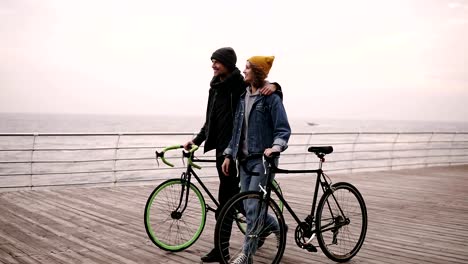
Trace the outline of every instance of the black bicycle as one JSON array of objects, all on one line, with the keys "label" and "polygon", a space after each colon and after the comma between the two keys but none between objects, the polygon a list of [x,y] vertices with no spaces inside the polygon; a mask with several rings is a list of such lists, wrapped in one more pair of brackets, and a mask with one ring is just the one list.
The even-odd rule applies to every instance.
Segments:
[{"label": "black bicycle", "polygon": [[[318,244],[325,255],[332,260],[339,262],[346,262],[356,255],[362,246],[366,235],[367,227],[367,212],[364,200],[359,191],[352,184],[344,182],[332,183],[330,178],[323,172],[322,167],[325,155],[332,153],[333,149],[330,145],[321,147],[309,147],[308,151],[316,154],[319,159],[319,168],[314,170],[287,170],[278,168],[274,163],[280,154],[270,157],[263,156],[268,184],[260,187],[261,191],[255,191],[243,192],[231,198],[221,211],[215,228],[215,242],[223,258],[223,263],[228,263],[229,260],[240,261],[239,263],[279,263],[283,255],[286,245],[287,226],[284,219],[282,211],[271,197],[272,193],[276,195],[293,217],[297,224],[294,233],[296,245],[310,252],[317,252],[317,248],[313,245],[313,241],[316,236]],[[299,218],[281,194],[273,188],[271,180],[273,173],[313,173],[317,174],[314,196],[312,202],[310,214],[303,220]],[[247,211],[247,204],[250,204],[249,219],[251,223],[246,228],[245,234],[241,232],[231,231],[232,222],[239,217],[238,211]],[[316,208],[318,196],[319,185],[323,192]]]},{"label": "black bicycle", "polygon": [[[167,180],[156,187],[148,198],[145,206],[144,217],[144,223],[147,234],[152,242],[161,249],[174,252],[181,251],[188,248],[195,243],[200,236],[204,228],[206,221],[206,216],[208,211],[215,212],[219,206],[218,202],[196,173],[193,168],[201,169],[201,167],[194,162],[209,163],[215,163],[217,160],[205,159],[199,159],[194,156],[195,151],[200,147],[192,145],[191,150],[187,152],[182,150],[182,159],[187,159],[187,166],[185,171],[181,173],[180,177]],[[160,152],[156,151],[156,162],[160,157],[164,163],[171,167],[175,166],[166,160],[165,153],[170,150],[183,149],[183,145],[176,145],[165,148]],[[204,195],[196,185],[191,181],[193,176],[216,207],[215,209],[205,202]],[[239,214],[235,221],[238,227],[240,232],[245,232],[246,224],[245,219]],[[281,194],[281,187],[274,181],[274,187],[277,192]]]}]

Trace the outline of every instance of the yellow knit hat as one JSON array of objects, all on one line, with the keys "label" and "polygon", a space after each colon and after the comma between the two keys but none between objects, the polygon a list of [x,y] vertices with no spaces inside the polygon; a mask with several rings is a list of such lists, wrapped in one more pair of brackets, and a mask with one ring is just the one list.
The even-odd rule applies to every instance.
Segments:
[{"label": "yellow knit hat", "polygon": [[272,66],[273,62],[275,58],[274,56],[254,56],[250,58],[249,57],[248,61],[253,64],[262,69],[267,76]]}]

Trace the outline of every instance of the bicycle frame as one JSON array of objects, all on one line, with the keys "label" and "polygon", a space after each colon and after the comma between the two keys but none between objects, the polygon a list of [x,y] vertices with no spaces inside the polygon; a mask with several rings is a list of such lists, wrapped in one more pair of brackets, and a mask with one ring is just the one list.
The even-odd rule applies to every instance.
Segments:
[{"label": "bicycle frame", "polygon": [[[181,178],[187,182],[187,186],[190,186],[192,175],[193,175],[198,183],[209,197],[216,206],[217,207],[219,207],[219,203],[195,172],[191,163],[187,164],[187,168],[186,172],[182,173]],[[176,210],[177,211],[179,211],[184,195],[184,191],[185,193],[185,201],[184,208],[179,212],[184,212],[186,208],[188,201],[190,187],[185,192],[185,185],[183,189],[182,187],[181,194],[179,204]],[[216,162],[216,160],[198,159],[196,159],[192,161],[201,162]],[[207,210],[214,212],[217,210],[206,204],[206,210]]]},{"label": "bicycle frame", "polygon": [[[267,161],[269,168],[269,172],[267,175],[267,186],[266,190],[261,188],[264,193],[264,199],[267,200],[271,197],[271,191],[273,191],[289,212],[296,222],[302,229],[304,236],[309,237],[311,241],[314,233],[315,235],[318,232],[324,232],[337,227],[336,225],[330,224],[333,227],[322,228],[319,230],[312,229],[313,225],[318,196],[319,185],[321,186],[323,193],[331,189],[331,181],[329,182],[323,172],[322,168],[322,164],[324,161],[324,157],[320,157],[319,168],[314,170],[287,170],[278,168],[271,160]],[[311,210],[310,214],[306,217],[305,222],[301,221],[297,215],[281,194],[273,186],[271,179],[271,175],[274,173],[295,174],[302,173],[316,173],[316,181],[314,191],[314,196],[312,202]],[[340,206],[335,197],[332,193],[332,196],[336,203],[342,215],[344,214]],[[302,248],[304,248],[304,244],[300,244],[296,236],[296,243]],[[332,211],[329,212],[333,215]],[[347,223],[345,222],[343,225]]]},{"label": "bicycle frame", "polygon": [[323,174],[322,168],[322,162],[320,160],[319,169],[311,170],[289,170],[281,169],[277,167],[270,163],[271,169],[267,179],[268,185],[266,197],[271,197],[271,190],[275,193],[280,200],[297,223],[300,225],[302,222],[281,194],[277,192],[270,181],[271,177],[271,174],[276,173],[288,174],[307,173],[316,173],[317,176],[316,181],[313,201],[310,215],[308,215],[313,217],[315,211],[319,185],[321,185],[323,190],[325,191],[330,188],[328,183],[325,178],[322,184],[321,178]]}]

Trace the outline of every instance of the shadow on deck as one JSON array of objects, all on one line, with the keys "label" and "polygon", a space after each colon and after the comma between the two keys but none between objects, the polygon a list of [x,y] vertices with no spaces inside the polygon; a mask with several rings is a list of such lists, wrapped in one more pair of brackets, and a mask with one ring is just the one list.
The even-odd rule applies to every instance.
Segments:
[{"label": "shadow on deck", "polygon": [[[147,197],[155,186],[130,186],[124,187],[51,189],[0,193],[0,263],[7,263],[168,263],[200,263],[200,257],[212,248],[214,215],[209,213],[205,229],[199,240],[191,247],[183,252],[173,253],[163,251],[153,245],[147,237],[143,222],[143,212]],[[463,166],[441,167],[393,171],[330,175],[334,182],[349,181],[359,189],[367,203],[369,222],[367,237],[362,250],[348,263],[468,263],[468,165]],[[310,203],[312,195],[313,177],[303,176],[279,175],[278,178],[286,198],[293,208],[300,203]],[[295,247],[293,232],[289,232],[287,246],[282,263],[333,263],[321,253],[310,253]],[[295,227],[290,215],[286,212],[286,220],[292,231]],[[216,188],[217,182],[213,181],[207,184],[212,189]],[[298,215],[306,215],[306,211],[297,210]]]}]

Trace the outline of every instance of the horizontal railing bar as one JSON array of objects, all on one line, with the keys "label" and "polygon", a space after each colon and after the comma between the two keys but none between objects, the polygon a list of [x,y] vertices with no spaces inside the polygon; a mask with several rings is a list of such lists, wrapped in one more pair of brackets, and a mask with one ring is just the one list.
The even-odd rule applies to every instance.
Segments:
[{"label": "horizontal railing bar", "polygon": [[[393,164],[390,166],[391,165],[372,166],[354,167],[350,168],[338,169],[340,170],[351,169],[349,170],[366,169],[384,168],[395,167],[412,166],[416,166],[429,165],[426,163],[407,163],[403,164]],[[446,161],[442,161],[440,162],[435,163],[437,164],[441,164],[458,163],[465,163],[463,162],[456,162]],[[333,169],[329,169],[326,171],[330,171]]]},{"label": "horizontal railing bar", "polygon": [[443,141],[395,141],[397,142],[389,141],[375,141],[367,142],[363,141],[357,142],[331,142],[316,144],[310,143],[312,144],[303,144],[301,145],[310,146],[317,145],[317,146],[338,145],[366,145],[387,144],[406,144],[411,143],[411,144],[415,143],[419,144],[442,143],[468,143],[468,141],[459,141],[445,140]]},{"label": "horizontal railing bar", "polygon": [[[87,174],[106,173],[111,173],[115,172],[111,170],[103,170],[101,171],[92,171],[72,172],[59,172],[39,173],[34,173],[33,176],[48,175],[66,175],[83,174]],[[15,176],[24,176],[31,175],[31,173],[16,173],[14,174],[0,174],[0,177]],[[156,168],[152,170],[162,170],[167,169],[171,170],[176,169],[182,169],[180,168],[173,168],[170,167],[166,168],[162,168],[164,169]],[[135,171],[139,171],[139,169],[135,169]],[[115,171],[117,172],[119,172],[120,171]]]},{"label": "horizontal railing bar", "polygon": [[[139,157],[134,158],[127,158],[107,159],[85,160],[47,160],[25,161],[0,161],[0,164],[4,164],[39,163],[84,163],[97,162],[120,161],[147,160],[154,160],[154,157]],[[389,152],[392,150],[363,150],[359,151],[354,151],[354,153],[368,153]],[[303,153],[283,153],[282,156],[301,156],[314,154],[309,152],[305,152]],[[432,149],[410,149],[398,150],[401,151],[416,151],[421,150],[419,151],[432,150],[451,150],[447,148],[434,148]],[[334,154],[342,154],[353,153],[353,151],[342,151],[338,152],[334,152]],[[166,160],[177,160],[182,157],[172,156],[174,157],[166,157]],[[449,155],[427,155],[424,157],[440,157],[447,156]],[[452,154],[449,156],[468,156],[461,154]],[[455,149],[468,149],[468,148],[452,148]],[[407,156],[410,157],[420,157],[418,156]],[[372,160],[371,158],[367,160]]]},{"label": "horizontal railing bar", "polygon": [[[112,170],[85,171],[58,172],[48,172],[34,173],[33,175],[56,175],[71,174],[69,175],[78,174],[84,174],[89,173],[93,174],[100,173],[128,172],[133,171],[140,171],[161,170],[165,170],[184,169],[187,167],[180,167],[148,168],[122,169]],[[355,161],[374,161],[391,160],[387,158],[375,158],[373,159],[365,159],[343,160],[328,160],[326,163],[330,164],[352,162]],[[31,175],[30,173],[14,173],[12,174],[0,174],[0,177],[15,176],[20,176]],[[303,164],[303,162],[282,162],[281,165],[290,165]],[[422,158],[424,157],[403,157],[399,158],[395,158],[394,160],[405,159]],[[206,166],[203,168],[213,168],[216,166]],[[431,156],[434,157],[446,157],[444,156]],[[446,162],[449,163],[456,163],[454,162]],[[389,165],[384,167],[391,167]],[[362,168],[364,167],[359,167]]]},{"label": "horizontal railing bar", "polygon": [[[116,161],[113,159],[100,159],[98,160],[47,160],[27,161],[0,161],[0,164],[15,164],[20,163],[25,164],[23,163],[43,164],[51,164],[70,163],[86,163],[101,162],[105,162]],[[140,160],[137,158],[133,159],[129,159],[132,160]]]},{"label": "horizontal railing bar", "polygon": [[195,135],[198,133],[188,132],[124,132],[114,133],[110,132],[96,133],[77,132],[65,133],[55,133],[0,133],[0,136],[46,136],[50,137],[55,136],[61,137],[72,136],[148,136],[166,136],[191,135]]},{"label": "horizontal railing bar", "polygon": [[[176,136],[195,135],[198,133],[192,132],[122,132],[114,133],[110,132],[96,133],[88,133],[84,132],[82,133],[72,132],[70,133],[0,133],[0,136],[59,136],[57,137],[65,136],[63,137],[70,136]],[[444,135],[449,134],[462,134],[460,135],[468,134],[468,131],[454,132],[442,132],[444,131],[436,132],[424,131],[402,132],[371,132],[373,131],[365,132],[350,132],[343,131],[345,132],[293,132],[292,135],[341,135],[348,134],[355,135],[359,134],[364,135],[393,135],[402,134],[415,135],[432,134],[436,135],[440,134]]]},{"label": "horizontal railing bar", "polygon": [[[367,169],[386,168],[394,167],[411,166],[420,165],[425,165],[428,163],[406,163],[404,164],[393,164],[392,166],[388,165],[373,166],[357,167],[353,167],[335,168],[327,169],[325,170],[329,172],[332,171],[343,171],[348,170]],[[455,164],[464,164],[467,162],[461,162],[445,161],[437,162],[434,164],[450,164],[448,163]],[[278,175],[283,175],[279,173]]]},{"label": "horizontal railing bar", "polygon": [[[26,163],[77,163],[94,162],[115,161],[122,161],[143,160],[155,160],[155,159],[154,155],[153,157],[120,158],[114,159],[110,159],[88,160],[76,160],[72,161],[66,160],[46,160],[26,161],[0,161],[0,164]],[[313,154],[311,153],[308,152],[304,153],[283,153],[282,156],[299,156]],[[165,157],[166,160],[180,160],[182,156],[171,156],[169,157]],[[214,161],[215,156],[205,156],[202,158],[207,159],[213,159]]]},{"label": "horizontal railing bar", "polygon": [[[115,148],[117,147],[93,148],[67,148],[45,149],[37,148],[31,149],[33,148],[23,149],[0,149],[0,152],[5,151],[5,152],[26,151],[33,151],[37,152],[44,151],[44,152],[49,151],[84,151],[107,150],[119,150],[124,149],[122,150],[135,149],[157,149],[157,147],[138,147],[121,147]],[[468,147],[454,147],[450,148],[442,147],[429,147],[431,148],[407,149],[395,149],[398,150],[415,150],[448,149],[468,149]],[[363,145],[384,144],[382,143],[345,143],[352,145],[352,144],[357,145]],[[314,146],[323,146],[330,145],[335,146],[340,144],[333,143],[327,144],[316,144]],[[314,144],[303,144],[304,145],[295,145],[298,146],[313,146]],[[404,142],[407,143],[423,143],[427,144],[428,142]],[[443,141],[446,143],[453,143],[450,141]],[[404,143],[402,142],[395,142],[395,145],[399,143]],[[464,143],[468,143],[468,141],[461,141]],[[384,143],[387,144],[394,144],[389,142]],[[452,142],[455,143],[459,143],[456,141]],[[429,142],[434,143],[434,141]],[[385,151],[390,151],[389,149]],[[337,151],[333,153],[338,153]],[[341,144],[344,145],[346,144]]]},{"label": "horizontal railing bar", "polygon": [[[155,158],[153,157],[143,157],[141,158],[127,158],[107,159],[86,160],[45,160],[25,161],[0,161],[0,164],[5,164],[24,163],[75,163],[83,163],[100,162],[119,161],[123,161],[144,160],[155,160]],[[166,157],[166,161],[167,160],[175,159],[175,157]]]},{"label": "horizontal railing bar", "polygon": [[38,152],[43,151],[90,151],[105,150],[134,149],[157,149],[154,147],[138,147],[134,146],[136,147],[117,147],[119,148],[113,147],[92,148],[37,148],[31,149],[33,148],[23,149],[0,149],[0,151],[34,151]]},{"label": "horizontal railing bar", "polygon": [[[37,172],[32,174],[35,175],[54,175],[73,174],[85,174],[90,173],[94,174],[99,173],[107,173],[120,172],[139,171],[160,170],[174,170],[178,169],[179,170],[187,168],[185,166],[181,166],[179,167],[169,167],[159,168],[161,167],[153,168],[145,168],[127,169],[107,170],[87,171],[83,171],[61,172]],[[20,176],[31,175],[31,173],[14,173],[12,174],[0,174],[0,177],[13,176]],[[205,166],[201,168],[213,168],[216,166]]]},{"label": "horizontal railing bar", "polygon": [[456,154],[458,155],[435,155],[417,156],[394,156],[391,158],[381,158],[363,159],[356,158],[352,160],[349,161],[365,161],[384,160],[389,160],[394,159],[392,160],[399,159],[404,159],[423,158],[427,158],[446,157],[468,157],[468,155],[461,154]]},{"label": "horizontal railing bar", "polygon": [[312,143],[308,144],[303,143],[299,144],[288,144],[288,146],[296,146],[294,147],[303,146],[307,146],[305,147],[314,146],[326,146],[330,145],[334,146],[345,145],[368,145],[389,144],[395,145],[402,144],[420,144],[445,143],[452,144],[452,143],[456,144],[457,143],[468,143],[468,141],[456,141],[449,140],[445,141],[399,141],[395,142],[391,141],[367,142],[332,142],[316,144]]},{"label": "horizontal railing bar", "polygon": [[[429,163],[406,163],[404,164],[395,164],[389,165],[371,166],[349,167],[342,168],[336,169],[327,169],[327,171],[348,170],[364,169],[381,168],[399,167],[406,166],[425,165],[429,165]],[[103,170],[101,171],[95,171],[73,172],[68,172],[46,173],[36,173],[33,175],[58,175],[69,174],[104,173],[108,173],[115,172],[112,170]],[[144,171],[165,170],[178,170],[186,168],[184,167],[167,167],[163,168],[140,168],[136,169],[116,170],[116,172]],[[438,161],[434,164],[465,164],[468,162],[458,161]],[[0,174],[0,177],[9,176],[21,176],[32,175],[29,173],[21,173],[19,174]],[[327,161],[327,163],[345,162],[345,160],[341,160],[339,161]],[[298,164],[302,164],[293,162],[291,163],[282,163],[283,165]],[[353,160],[347,160],[348,163]]]},{"label": "horizontal railing bar", "polygon": [[387,149],[367,150],[362,150],[348,151],[332,152],[334,153],[338,153],[363,152],[387,152],[412,151],[421,151],[440,150],[468,150],[468,147],[456,148],[457,147],[451,148],[442,147],[438,148],[418,148],[398,149]]},{"label": "horizontal railing bar", "polygon": [[380,152],[391,152],[393,151],[394,153],[410,151],[422,151],[441,150],[468,150],[468,148],[414,148],[410,149],[386,149],[380,150],[382,149],[376,150],[362,150],[348,151],[332,152],[338,154],[351,153],[355,153]]},{"label": "horizontal railing bar", "polygon": [[[27,164],[31,163],[38,164],[50,164],[73,163],[85,163],[100,162],[123,161],[150,160],[154,160],[154,158],[122,158],[118,159],[111,159],[89,160],[52,160],[28,161],[0,161],[0,164]],[[381,160],[385,160],[407,158],[422,158],[429,157],[427,158],[436,157],[468,157],[468,154],[452,154],[450,155],[435,155],[413,156],[393,156],[393,158],[388,157],[378,158],[373,158],[365,159],[355,158],[352,160],[366,161]],[[389,152],[387,151],[354,151],[362,153],[368,152]],[[339,160],[333,161],[326,161],[329,162],[334,162],[353,161],[351,160]],[[176,159],[180,159],[180,157],[167,157],[166,160]],[[296,156],[307,155],[311,153],[303,153],[301,154],[291,154]],[[353,153],[350,151],[344,151],[342,152],[335,152],[338,153]],[[298,163],[304,163],[303,161]],[[290,162],[286,164],[291,164]]]},{"label": "horizontal railing bar", "polygon": [[[48,172],[34,173],[33,175],[60,175],[67,174],[71,175],[76,174],[86,174],[91,173],[89,174],[104,173],[110,173],[124,171],[139,171],[154,170],[158,170],[161,168],[155,168],[149,169],[142,169],[122,170],[107,170],[87,171],[83,171],[63,172]],[[31,175],[30,173],[26,174],[0,174],[0,176],[12,176],[27,175]],[[166,169],[175,169],[177,168],[170,168],[170,167]]]}]

